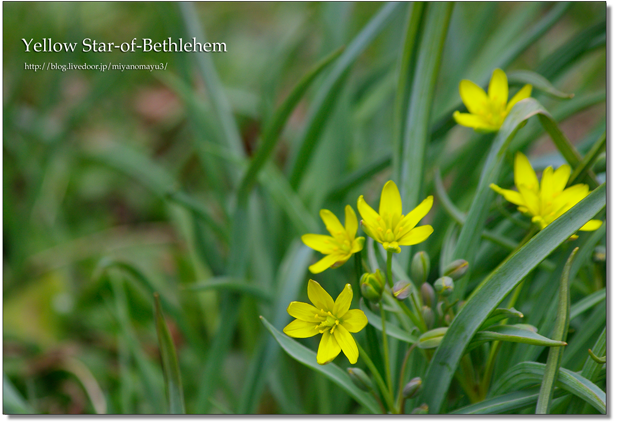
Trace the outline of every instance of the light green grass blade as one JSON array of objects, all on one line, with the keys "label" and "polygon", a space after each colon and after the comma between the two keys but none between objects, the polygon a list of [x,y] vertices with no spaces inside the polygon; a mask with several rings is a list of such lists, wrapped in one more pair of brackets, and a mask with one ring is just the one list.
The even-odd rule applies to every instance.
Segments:
[{"label": "light green grass blade", "polygon": [[159,295],[154,292],[155,308],[155,321],[164,376],[166,393],[168,404],[168,414],[185,414],[185,407],[182,381],[175,348],[162,311]]},{"label": "light green grass blade", "polygon": [[[571,371],[560,367],[557,383],[558,387],[580,398],[594,406],[598,411],[604,414],[606,413],[606,394],[599,388],[589,380]],[[513,367],[509,370],[496,382],[493,390],[493,394],[501,394],[507,391],[511,391],[535,384],[539,384],[544,376],[545,364],[534,362],[523,362]]]},{"label": "light green grass blade", "polygon": [[[403,211],[410,212],[423,198],[424,175],[426,159],[426,148],[430,139],[430,122],[437,79],[442,56],[443,48],[454,3],[444,2],[427,4],[426,8],[419,54],[416,60],[415,71],[409,102],[402,149],[402,157],[397,159],[401,164],[400,175],[396,177],[403,202]],[[409,247],[401,256],[408,264],[410,251]]]},{"label": "light green grass blade", "polygon": [[[558,340],[565,340],[567,335],[570,318],[570,284],[569,279],[571,266],[578,248],[575,248],[568,259],[564,268],[560,282],[557,312],[555,326],[552,334],[552,338]],[[536,414],[549,414],[550,412],[553,399],[553,391],[559,370],[564,347],[554,347],[549,350],[546,364],[536,409]]]},{"label": "light green grass blade", "polygon": [[7,376],[3,373],[3,413],[8,415],[17,414],[36,414],[14,386]]},{"label": "light green grass blade", "polygon": [[565,341],[558,339],[550,339],[525,328],[522,328],[516,325],[499,325],[495,326],[492,326],[482,331],[477,332],[472,340],[470,345],[496,340],[510,342],[523,343],[540,346],[561,347],[566,345]]},{"label": "light green grass blade", "polygon": [[184,288],[184,290],[194,292],[218,290],[223,291],[227,291],[246,294],[252,296],[265,302],[271,302],[274,296],[266,290],[253,283],[237,278],[231,277],[219,276],[214,278],[209,279],[194,283],[191,285]]},{"label": "light green grass blade", "polygon": [[278,141],[278,138],[290,115],[309,88],[319,75],[342,54],[343,48],[335,51],[322,60],[305,75],[300,80],[288,96],[277,109],[261,137],[261,141],[259,146],[243,177],[238,193],[238,198],[246,198],[248,193],[256,181],[256,177],[271,155]]},{"label": "light green grass blade", "polygon": [[474,414],[478,415],[487,414],[499,414],[527,407],[536,403],[540,389],[536,388],[522,391],[513,392],[496,397],[487,399],[484,401],[461,408],[457,410],[450,412],[450,414]]},{"label": "light green grass blade", "polygon": [[436,413],[440,411],[447,391],[459,361],[471,339],[486,318],[525,276],[564,241],[572,235],[605,206],[605,184],[603,184],[568,212],[553,222],[534,237],[513,255],[501,264],[476,290],[451,324],[441,344],[435,353],[427,371],[426,380],[431,380],[435,384],[431,389],[425,387],[419,400],[428,404],[430,413]]},{"label": "light green grass blade", "polygon": [[[418,338],[407,332],[401,328],[389,322],[385,322],[386,330],[386,334],[396,339],[409,343],[414,344],[418,342]],[[364,312],[367,317],[370,324],[378,330],[382,330],[382,321],[380,317],[368,309],[365,303],[360,302],[360,307]]]},{"label": "light green grass blade", "polygon": [[377,36],[386,25],[405,7],[405,3],[388,3],[380,10],[348,46],[324,81],[310,110],[308,120],[295,145],[297,147],[290,171],[290,183],[295,190],[299,185],[325,125],[335,104],[335,99],[342,88],[345,79],[353,63],[359,56]]},{"label": "light green grass blade", "polygon": [[524,70],[509,72],[507,76],[509,84],[521,84],[523,85],[528,84],[532,85],[534,89],[537,89],[547,94],[560,99],[570,99],[574,97],[574,94],[564,93],[553,86],[549,81],[539,74],[532,71]]},{"label": "light green grass blade", "polygon": [[316,360],[316,353],[305,347],[282,333],[270,324],[265,318],[261,317],[262,322],[284,350],[293,358],[312,369],[319,372],[341,388],[348,394],[366,408],[372,413],[377,414],[382,413],[376,401],[367,393],[362,391],[356,387],[346,373],[339,367],[332,363],[324,365],[319,365]]},{"label": "light green grass blade", "polygon": [[578,302],[571,306],[570,317],[571,320],[577,317],[588,310],[602,302],[606,299],[606,289],[602,289],[585,297]]}]

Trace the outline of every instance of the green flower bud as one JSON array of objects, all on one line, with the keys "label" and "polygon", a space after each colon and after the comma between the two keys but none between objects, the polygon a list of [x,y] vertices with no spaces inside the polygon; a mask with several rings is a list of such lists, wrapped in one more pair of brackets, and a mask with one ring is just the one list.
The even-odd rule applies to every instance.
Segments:
[{"label": "green flower bud", "polygon": [[449,296],[452,292],[454,288],[454,283],[452,278],[447,276],[442,276],[435,281],[434,286],[435,291],[439,294],[445,296]]},{"label": "green flower bud", "polygon": [[469,265],[467,261],[463,259],[459,259],[450,263],[445,269],[443,273],[444,276],[449,276],[454,281],[456,281],[465,275],[467,272]]},{"label": "green flower bud", "polygon": [[414,397],[419,391],[421,389],[422,383],[422,379],[419,377],[415,377],[406,384],[403,389],[402,394],[403,398],[406,399]]},{"label": "green flower bud", "polygon": [[394,296],[399,300],[405,300],[412,292],[413,288],[412,284],[406,281],[398,281],[394,286],[392,290]]},{"label": "green flower bud", "polygon": [[423,306],[422,309],[422,315],[427,328],[427,329],[431,330],[434,324],[435,318],[435,317],[433,312],[431,308],[427,306]]},{"label": "green flower bud", "polygon": [[440,327],[435,329],[428,331],[420,336],[419,339],[418,347],[424,349],[429,349],[437,347],[441,342],[447,330],[447,327]]},{"label": "green flower bud", "polygon": [[361,295],[372,303],[377,303],[381,298],[381,294],[376,292],[374,288],[370,284],[366,282],[362,282],[361,285]]},{"label": "green flower bud", "polygon": [[422,300],[425,305],[429,307],[433,306],[435,302],[435,292],[433,288],[430,284],[425,282],[422,286],[421,289],[421,294]]},{"label": "green flower bud", "polygon": [[428,406],[426,403],[423,403],[422,405],[414,409],[411,413],[412,414],[428,414],[429,407]]},{"label": "green flower bud", "polygon": [[418,286],[427,281],[428,276],[430,269],[430,259],[428,255],[425,251],[420,251],[415,254],[412,260],[411,267],[411,276],[414,282]]},{"label": "green flower bud", "polygon": [[606,247],[604,246],[596,246],[593,253],[592,258],[593,261],[599,263],[604,263],[606,260]]},{"label": "green flower bud", "polygon": [[382,293],[385,287],[385,277],[383,273],[378,269],[373,273],[366,273],[361,276],[360,283],[365,282],[372,286],[375,291],[380,294]]},{"label": "green flower bud", "polygon": [[445,324],[449,326],[451,324],[452,320],[453,320],[449,314],[446,314],[444,318],[444,320]]},{"label": "green flower bud", "polygon": [[372,390],[372,383],[370,379],[364,371],[358,368],[348,368],[347,371],[353,383],[360,389],[364,391],[368,391]]},{"label": "green flower bud", "polygon": [[606,153],[602,153],[595,161],[592,167],[592,170],[597,174],[606,172]]}]

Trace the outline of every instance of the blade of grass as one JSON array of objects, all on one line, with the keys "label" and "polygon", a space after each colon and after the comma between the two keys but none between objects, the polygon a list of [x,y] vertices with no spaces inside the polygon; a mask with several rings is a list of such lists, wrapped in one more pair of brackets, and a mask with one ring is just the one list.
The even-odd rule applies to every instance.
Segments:
[{"label": "blade of grass", "polygon": [[[603,366],[590,357],[586,361],[584,367],[580,373],[581,376],[591,381],[595,380],[601,371]],[[606,340],[607,330],[605,326],[592,350],[595,355],[602,356],[606,355]],[[585,406],[584,402],[574,397],[569,405],[568,414],[582,413]]]},{"label": "blade of grass", "polygon": [[[551,406],[553,399],[553,391],[560,367],[564,347],[554,347],[549,350],[546,364],[536,409],[536,414],[550,414]],[[568,259],[563,271],[559,289],[559,296],[555,326],[551,338],[557,340],[565,341],[568,331],[568,327],[570,320],[570,285],[569,278],[571,266],[578,248],[575,248]]]},{"label": "blade of grass", "polygon": [[266,290],[260,287],[255,283],[251,283],[247,281],[232,277],[219,276],[210,279],[197,282],[192,285],[185,287],[184,290],[193,292],[219,290],[235,292],[236,293],[245,293],[265,302],[271,302],[273,298],[272,294]]},{"label": "blade of grass", "polygon": [[576,95],[562,92],[553,86],[549,81],[539,74],[532,71],[524,70],[514,71],[507,74],[509,84],[517,84],[522,85],[529,84],[533,86],[533,88],[541,91],[547,94],[560,99],[571,99]]},{"label": "blade of grass", "polygon": [[316,361],[316,353],[305,347],[282,333],[268,322],[265,318],[261,317],[261,321],[277,341],[285,352],[301,363],[323,375],[338,386],[372,413],[377,414],[382,413],[376,401],[367,393],[362,391],[356,387],[346,373],[339,367],[332,363],[324,365],[319,365]]},{"label": "blade of grass", "polygon": [[[606,414],[606,394],[592,382],[576,373],[564,368],[560,368],[557,381],[558,387],[570,393],[591,404],[600,412]],[[501,394],[507,391],[512,391],[526,387],[535,384],[539,384],[544,376],[545,364],[534,362],[523,362],[513,367],[508,371],[496,382],[493,390],[493,394]]]},{"label": "blade of grass", "polygon": [[435,384],[432,388],[423,388],[419,400],[428,404],[430,413],[436,413],[440,411],[449,386],[460,359],[473,336],[486,318],[527,274],[555,249],[601,210],[605,205],[605,183],[570,210],[541,231],[505,261],[480,285],[457,315],[451,324],[441,344],[435,353],[427,371],[426,380]]},{"label": "blade of grass", "polygon": [[160,299],[158,294],[154,292],[155,322],[159,345],[162,367],[164,375],[166,394],[168,402],[168,414],[185,414],[185,406],[182,381],[175,348],[163,314]]},{"label": "blade of grass", "polygon": [[308,120],[294,146],[297,148],[294,153],[289,174],[290,184],[294,190],[298,187],[304,174],[305,170],[316,147],[320,135],[325,128],[325,124],[335,103],[334,101],[343,86],[344,81],[350,70],[353,63],[359,56],[404,6],[404,3],[387,3],[381,9],[347,47],[344,52],[339,58],[321,86],[316,98],[311,107]]},{"label": "blade of grass", "polygon": [[594,162],[598,157],[606,148],[606,133],[604,133],[595,143],[577,167],[574,168],[573,172],[568,180],[567,187],[572,185],[574,183],[579,183],[585,178],[587,173]]}]

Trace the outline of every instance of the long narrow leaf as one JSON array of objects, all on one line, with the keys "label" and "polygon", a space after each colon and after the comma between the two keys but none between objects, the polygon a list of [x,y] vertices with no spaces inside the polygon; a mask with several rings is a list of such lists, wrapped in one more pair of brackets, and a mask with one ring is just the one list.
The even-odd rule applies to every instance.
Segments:
[{"label": "long narrow leaf", "polygon": [[441,344],[435,353],[427,371],[426,379],[435,384],[432,388],[423,388],[420,400],[427,403],[431,413],[439,412],[458,363],[467,346],[485,319],[526,275],[563,242],[597,214],[605,206],[605,183],[570,210],[541,231],[526,244],[499,266],[478,288],[452,322]]}]

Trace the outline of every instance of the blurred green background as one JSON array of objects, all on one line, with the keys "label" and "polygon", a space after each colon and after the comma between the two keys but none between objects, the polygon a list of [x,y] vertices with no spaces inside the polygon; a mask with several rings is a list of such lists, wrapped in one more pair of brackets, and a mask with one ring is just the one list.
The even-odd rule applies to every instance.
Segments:
[{"label": "blurred green background", "polygon": [[[188,412],[235,412],[254,353],[265,345],[265,335],[257,315],[272,313],[272,303],[244,295],[230,350],[224,353],[221,375],[206,406],[197,401],[205,394],[201,373],[213,337],[222,321],[218,291],[190,292],[183,288],[224,272],[229,253],[228,214],[236,187],[226,167],[242,170],[244,166],[218,143],[217,116],[194,53],[81,53],[80,44],[83,38],[119,43],[147,37],[158,40],[188,36],[179,5],[167,3],[4,3],[3,129],[3,352],[5,389],[25,411],[41,413],[163,413],[163,380],[153,316],[152,289],[158,291],[177,314],[164,306],[180,363]],[[228,53],[210,55],[238,126],[244,156],[254,154],[260,131],[301,76],[327,54],[351,41],[383,5],[375,3],[251,3],[201,3],[194,6],[207,40],[226,42]],[[375,200],[390,171],[384,167],[363,188],[328,197],[345,176],[390,153],[394,101],[406,12],[397,14],[355,62],[323,127],[320,144],[296,193],[315,222],[320,208],[330,208],[338,215],[362,193]],[[511,41],[528,34],[555,6],[550,3],[457,3],[452,16],[437,86],[433,118],[441,117],[459,105],[458,82],[465,77],[486,85],[482,77]],[[248,239],[249,279],[275,299],[281,292],[284,259],[302,268],[300,283],[308,278],[309,251],[300,251],[301,261],[292,255],[302,233],[286,208],[287,192],[260,188],[268,194],[251,205],[256,210]],[[605,129],[605,29],[594,34],[567,67],[549,77],[557,89],[576,94],[574,101],[560,101],[543,95],[538,97],[553,114],[565,102],[591,101],[560,126],[584,152]],[[353,404],[346,394],[324,392],[332,386],[282,354],[260,386],[251,413],[347,412]],[[605,18],[605,3],[573,3],[551,27],[519,54],[508,69],[537,69],[552,53]],[[304,127],[319,86],[314,85],[289,119],[274,156],[274,169],[287,171],[296,148],[294,141]],[[168,64],[166,71],[30,71],[24,63],[61,63]],[[22,37],[79,43],[75,53],[25,53]],[[431,151],[431,162],[441,163],[442,154],[457,152],[471,131],[456,127],[446,135],[442,150]],[[559,158],[548,138],[542,136],[531,143],[535,167],[557,163]],[[348,280],[352,265],[324,272],[325,287],[333,294]],[[105,266],[120,260],[136,268],[136,275]],[[458,203],[467,206],[466,193]]]}]

